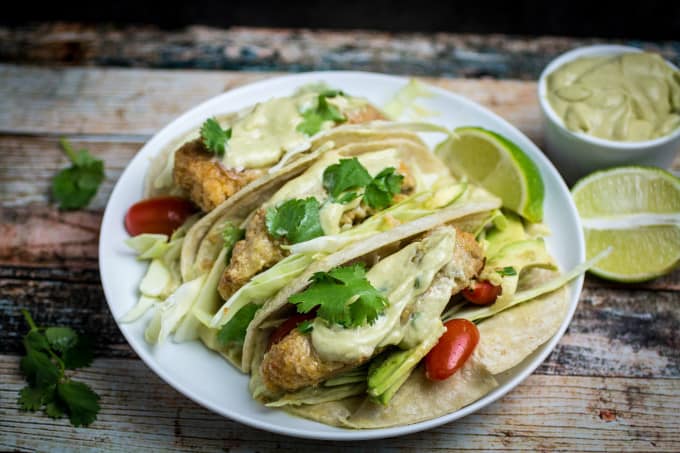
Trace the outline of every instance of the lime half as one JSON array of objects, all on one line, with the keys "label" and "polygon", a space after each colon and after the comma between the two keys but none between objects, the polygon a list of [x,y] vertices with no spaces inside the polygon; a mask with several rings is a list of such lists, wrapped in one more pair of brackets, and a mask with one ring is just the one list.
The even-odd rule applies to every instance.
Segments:
[{"label": "lime half", "polygon": [[680,179],[662,169],[649,167],[619,167],[594,173],[578,181],[571,192],[583,223],[588,259],[611,245],[612,253],[590,270],[602,278],[624,282],[634,282],[652,279],[671,271],[680,261]]},{"label": "lime half", "polygon": [[465,176],[502,199],[504,207],[511,209],[532,222],[541,222],[543,215],[544,185],[538,169],[531,159],[514,143],[497,133],[478,127],[462,127],[455,130],[455,135],[438,147],[436,153],[457,176]]}]

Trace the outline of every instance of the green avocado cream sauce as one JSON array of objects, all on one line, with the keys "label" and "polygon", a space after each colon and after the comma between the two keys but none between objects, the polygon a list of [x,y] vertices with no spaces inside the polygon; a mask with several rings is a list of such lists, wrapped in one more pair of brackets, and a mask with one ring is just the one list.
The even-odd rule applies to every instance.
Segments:
[{"label": "green avocado cream sauce", "polygon": [[610,56],[579,58],[560,67],[547,77],[547,97],[550,104],[569,130],[605,139],[617,141],[644,141],[668,135],[680,127],[680,71],[674,70],[659,55],[642,52]]}]

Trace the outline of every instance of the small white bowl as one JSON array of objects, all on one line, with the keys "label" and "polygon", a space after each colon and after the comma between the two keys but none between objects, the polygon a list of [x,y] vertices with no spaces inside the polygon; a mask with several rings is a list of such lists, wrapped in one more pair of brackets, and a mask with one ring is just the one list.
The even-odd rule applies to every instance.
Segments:
[{"label": "small white bowl", "polygon": [[[540,76],[538,84],[538,97],[544,120],[544,131],[547,151],[550,158],[568,183],[572,183],[581,177],[595,170],[614,166],[635,164],[669,168],[680,148],[680,127],[668,135],[651,140],[631,142],[616,141],[599,138],[580,132],[573,132],[567,129],[563,121],[554,111],[547,98],[547,77],[562,65],[581,57],[616,55],[626,53],[641,52],[639,48],[616,45],[596,45],[577,48],[563,54],[551,62],[544,70]],[[666,61],[671,68],[678,69],[674,65]]]}]

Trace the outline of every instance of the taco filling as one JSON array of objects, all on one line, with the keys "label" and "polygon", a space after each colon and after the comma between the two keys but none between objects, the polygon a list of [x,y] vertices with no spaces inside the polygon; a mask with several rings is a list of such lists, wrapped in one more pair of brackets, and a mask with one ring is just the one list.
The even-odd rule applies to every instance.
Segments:
[{"label": "taco filling", "polygon": [[385,119],[382,113],[364,99],[351,96],[337,90],[332,90],[321,84],[305,86],[291,96],[271,99],[235,115],[224,116],[219,119],[210,118],[201,126],[200,137],[191,139],[177,148],[161,154],[156,160],[167,160],[167,164],[160,161],[156,166],[164,168],[146,191],[154,195],[167,191],[184,194],[205,212],[212,210],[251,182],[266,175],[284,159],[288,160],[299,154],[310,150],[313,137],[341,124],[358,124]]},{"label": "taco filling", "polygon": [[385,122],[379,110],[364,100],[320,85],[305,86],[289,97],[272,99],[239,113],[206,121],[198,138],[179,139],[180,147],[169,147],[152,162],[147,177],[147,195],[172,194],[188,197],[204,211],[184,218],[182,226],[165,234],[141,234],[126,241],[150,265],[139,286],[140,299],[121,321],[129,323],[146,316],[145,340],[156,345],[171,336],[176,342],[199,340],[250,377],[249,391],[257,402],[326,424],[348,428],[376,428],[414,423],[452,412],[482,397],[498,385],[496,377],[524,360],[558,331],[568,307],[564,285],[587,269],[591,262],[561,274],[545,243],[548,229],[513,212],[503,202],[454,168],[446,147],[432,146],[433,138],[444,136],[443,144],[458,140],[455,132],[436,124]]}]

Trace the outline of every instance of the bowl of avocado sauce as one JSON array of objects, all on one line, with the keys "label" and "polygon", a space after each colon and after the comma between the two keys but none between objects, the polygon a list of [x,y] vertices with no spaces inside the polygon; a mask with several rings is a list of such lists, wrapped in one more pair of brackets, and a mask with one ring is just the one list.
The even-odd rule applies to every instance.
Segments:
[{"label": "bowl of avocado sauce", "polygon": [[572,181],[594,170],[618,165],[635,164],[656,166],[666,168],[670,166],[680,146],[680,70],[659,55],[624,46],[601,45],[578,48],[561,55],[546,67],[539,80],[538,95],[545,122],[545,137],[548,153],[567,181]]}]

